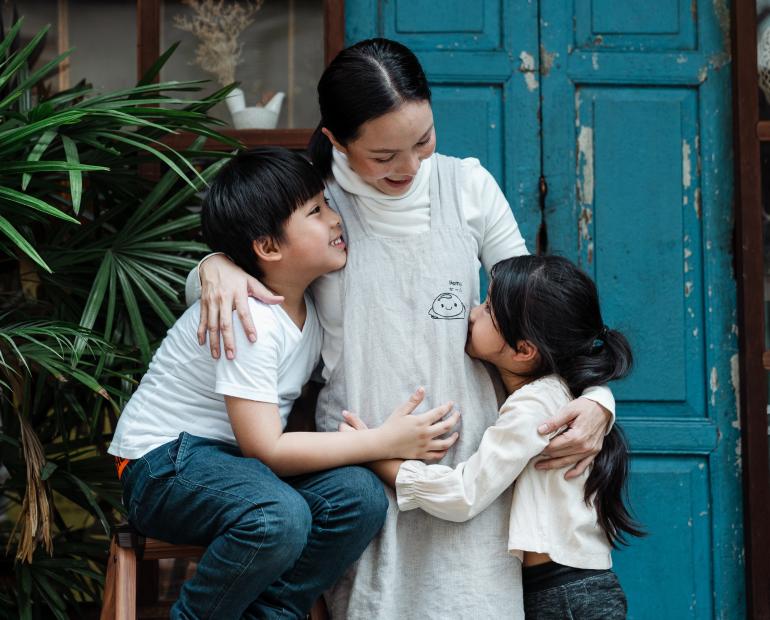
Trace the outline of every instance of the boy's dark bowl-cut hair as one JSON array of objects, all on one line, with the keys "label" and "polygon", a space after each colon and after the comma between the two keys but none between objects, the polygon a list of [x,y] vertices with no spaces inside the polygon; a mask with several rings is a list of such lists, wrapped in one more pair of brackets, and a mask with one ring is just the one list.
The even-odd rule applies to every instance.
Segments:
[{"label": "boy's dark bowl-cut hair", "polygon": [[224,166],[212,183],[203,202],[202,213],[202,228],[204,239],[212,250],[225,253],[239,266],[256,278],[264,276],[253,249],[253,241],[262,238],[271,238],[279,242],[283,240],[285,224],[297,208],[324,190],[323,180],[310,162],[298,153],[280,147],[260,147],[239,153]]}]

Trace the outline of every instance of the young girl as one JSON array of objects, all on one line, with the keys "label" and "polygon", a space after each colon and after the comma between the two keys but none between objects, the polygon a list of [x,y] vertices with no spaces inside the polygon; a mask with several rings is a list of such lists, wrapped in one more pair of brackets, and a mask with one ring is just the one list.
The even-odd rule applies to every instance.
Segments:
[{"label": "young girl", "polygon": [[[481,513],[515,482],[510,510],[507,550],[522,561],[525,613],[527,620],[594,619],[610,620],[626,618],[626,598],[611,568],[610,550],[628,535],[642,535],[623,503],[628,458],[625,440],[617,425],[613,427],[591,469],[568,481],[559,471],[535,469],[535,461],[549,441],[535,430],[587,387],[625,377],[633,360],[624,335],[603,325],[595,284],[568,260],[551,256],[522,256],[502,261],[494,267],[487,303],[472,309],[466,350],[470,356],[492,363],[498,369],[509,396],[500,410],[497,422],[485,432],[477,451],[454,468],[415,461],[390,462],[391,482],[395,482],[399,507],[403,512],[419,508],[444,520],[464,522]],[[363,428],[359,421],[347,414],[354,427]]]}]

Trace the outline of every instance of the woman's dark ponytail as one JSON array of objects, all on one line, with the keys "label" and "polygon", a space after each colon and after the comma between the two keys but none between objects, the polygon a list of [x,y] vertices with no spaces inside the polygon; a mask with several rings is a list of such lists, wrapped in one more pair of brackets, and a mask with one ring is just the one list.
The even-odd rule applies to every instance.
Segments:
[{"label": "woman's dark ponytail", "polygon": [[[587,388],[623,378],[631,370],[633,359],[629,343],[621,333],[605,327],[600,311],[598,294],[594,282],[581,270],[568,260],[554,256],[520,256],[502,261],[493,267],[490,300],[496,323],[506,343],[515,350],[518,342],[529,341],[538,349],[540,363],[532,374],[534,378],[556,373],[563,379],[573,395],[578,396]],[[628,472],[628,447],[617,423],[605,438],[602,449],[595,459],[585,486],[586,503],[593,502],[597,512],[598,521],[613,546],[625,543],[625,535],[640,536],[644,533],[625,507],[625,485]]]},{"label": "woman's dark ponytail", "polygon": [[411,50],[398,42],[382,38],[363,40],[341,51],[323,72],[317,87],[321,120],[310,140],[307,152],[320,174],[325,178],[330,177],[332,166],[332,144],[320,129],[326,127],[338,143],[346,145],[357,137],[360,128],[364,123],[397,109],[403,103],[425,101],[430,102],[431,95],[426,76],[417,58]]},{"label": "woman's dark ponytail", "polygon": [[327,178],[331,174],[332,162],[332,145],[328,138],[322,133],[323,121],[321,121],[311,136],[307,148],[308,156],[313,163],[316,169],[323,178]]}]

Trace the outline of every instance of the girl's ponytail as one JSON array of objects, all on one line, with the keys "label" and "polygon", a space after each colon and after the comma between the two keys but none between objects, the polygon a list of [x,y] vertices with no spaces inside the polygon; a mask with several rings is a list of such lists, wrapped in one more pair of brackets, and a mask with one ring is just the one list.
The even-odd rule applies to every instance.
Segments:
[{"label": "girl's ponytail", "polygon": [[[621,544],[627,544],[626,535],[643,536],[644,532],[626,508],[627,493],[626,484],[628,473],[628,446],[620,428],[615,424],[604,440],[602,448],[596,457],[585,485],[584,499],[588,505],[593,504],[596,510],[598,524],[603,528],[611,545],[616,548]],[[573,394],[581,394],[587,387],[600,385],[627,375],[631,368],[633,360],[629,343],[621,333],[603,326],[587,353],[569,356],[557,361],[558,372],[566,382]]]},{"label": "girl's ponytail", "polygon": [[329,139],[322,133],[323,119],[318,125],[311,137],[307,148],[308,154],[316,169],[322,178],[326,179],[331,175],[332,167],[332,145]]},{"label": "girl's ponytail", "polygon": [[580,394],[587,388],[625,377],[631,369],[633,362],[633,357],[629,343],[621,333],[603,326],[593,339],[588,341],[579,353],[564,356],[555,354],[557,370],[574,394]]},{"label": "girl's ponytail", "polygon": [[592,465],[591,471],[585,485],[584,499],[587,505],[593,504],[596,510],[598,523],[604,530],[613,548],[627,544],[626,535],[637,536],[644,536],[645,534],[638,522],[633,518],[626,507],[627,494],[626,483],[628,472],[628,448],[624,435],[618,426],[614,425],[609,434],[605,437],[602,448]]}]

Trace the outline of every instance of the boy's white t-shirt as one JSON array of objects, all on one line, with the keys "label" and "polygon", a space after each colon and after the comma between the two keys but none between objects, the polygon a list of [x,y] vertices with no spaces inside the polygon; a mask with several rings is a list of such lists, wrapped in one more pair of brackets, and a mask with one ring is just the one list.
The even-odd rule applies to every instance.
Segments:
[{"label": "boy's white t-shirt", "polygon": [[184,431],[194,435],[236,444],[224,401],[224,395],[277,404],[284,428],[293,403],[310,377],[319,359],[322,343],[322,332],[311,296],[306,295],[307,316],[302,331],[279,305],[267,305],[249,298],[249,308],[258,333],[258,340],[255,344],[248,341],[236,314],[233,318],[233,330],[238,354],[234,360],[212,359],[208,343],[199,346],[196,335],[200,313],[199,302],[192,305],[171,328],[155,354],[139,386],[123,410],[108,452],[121,458],[136,459],[157,447],[175,439]]}]

